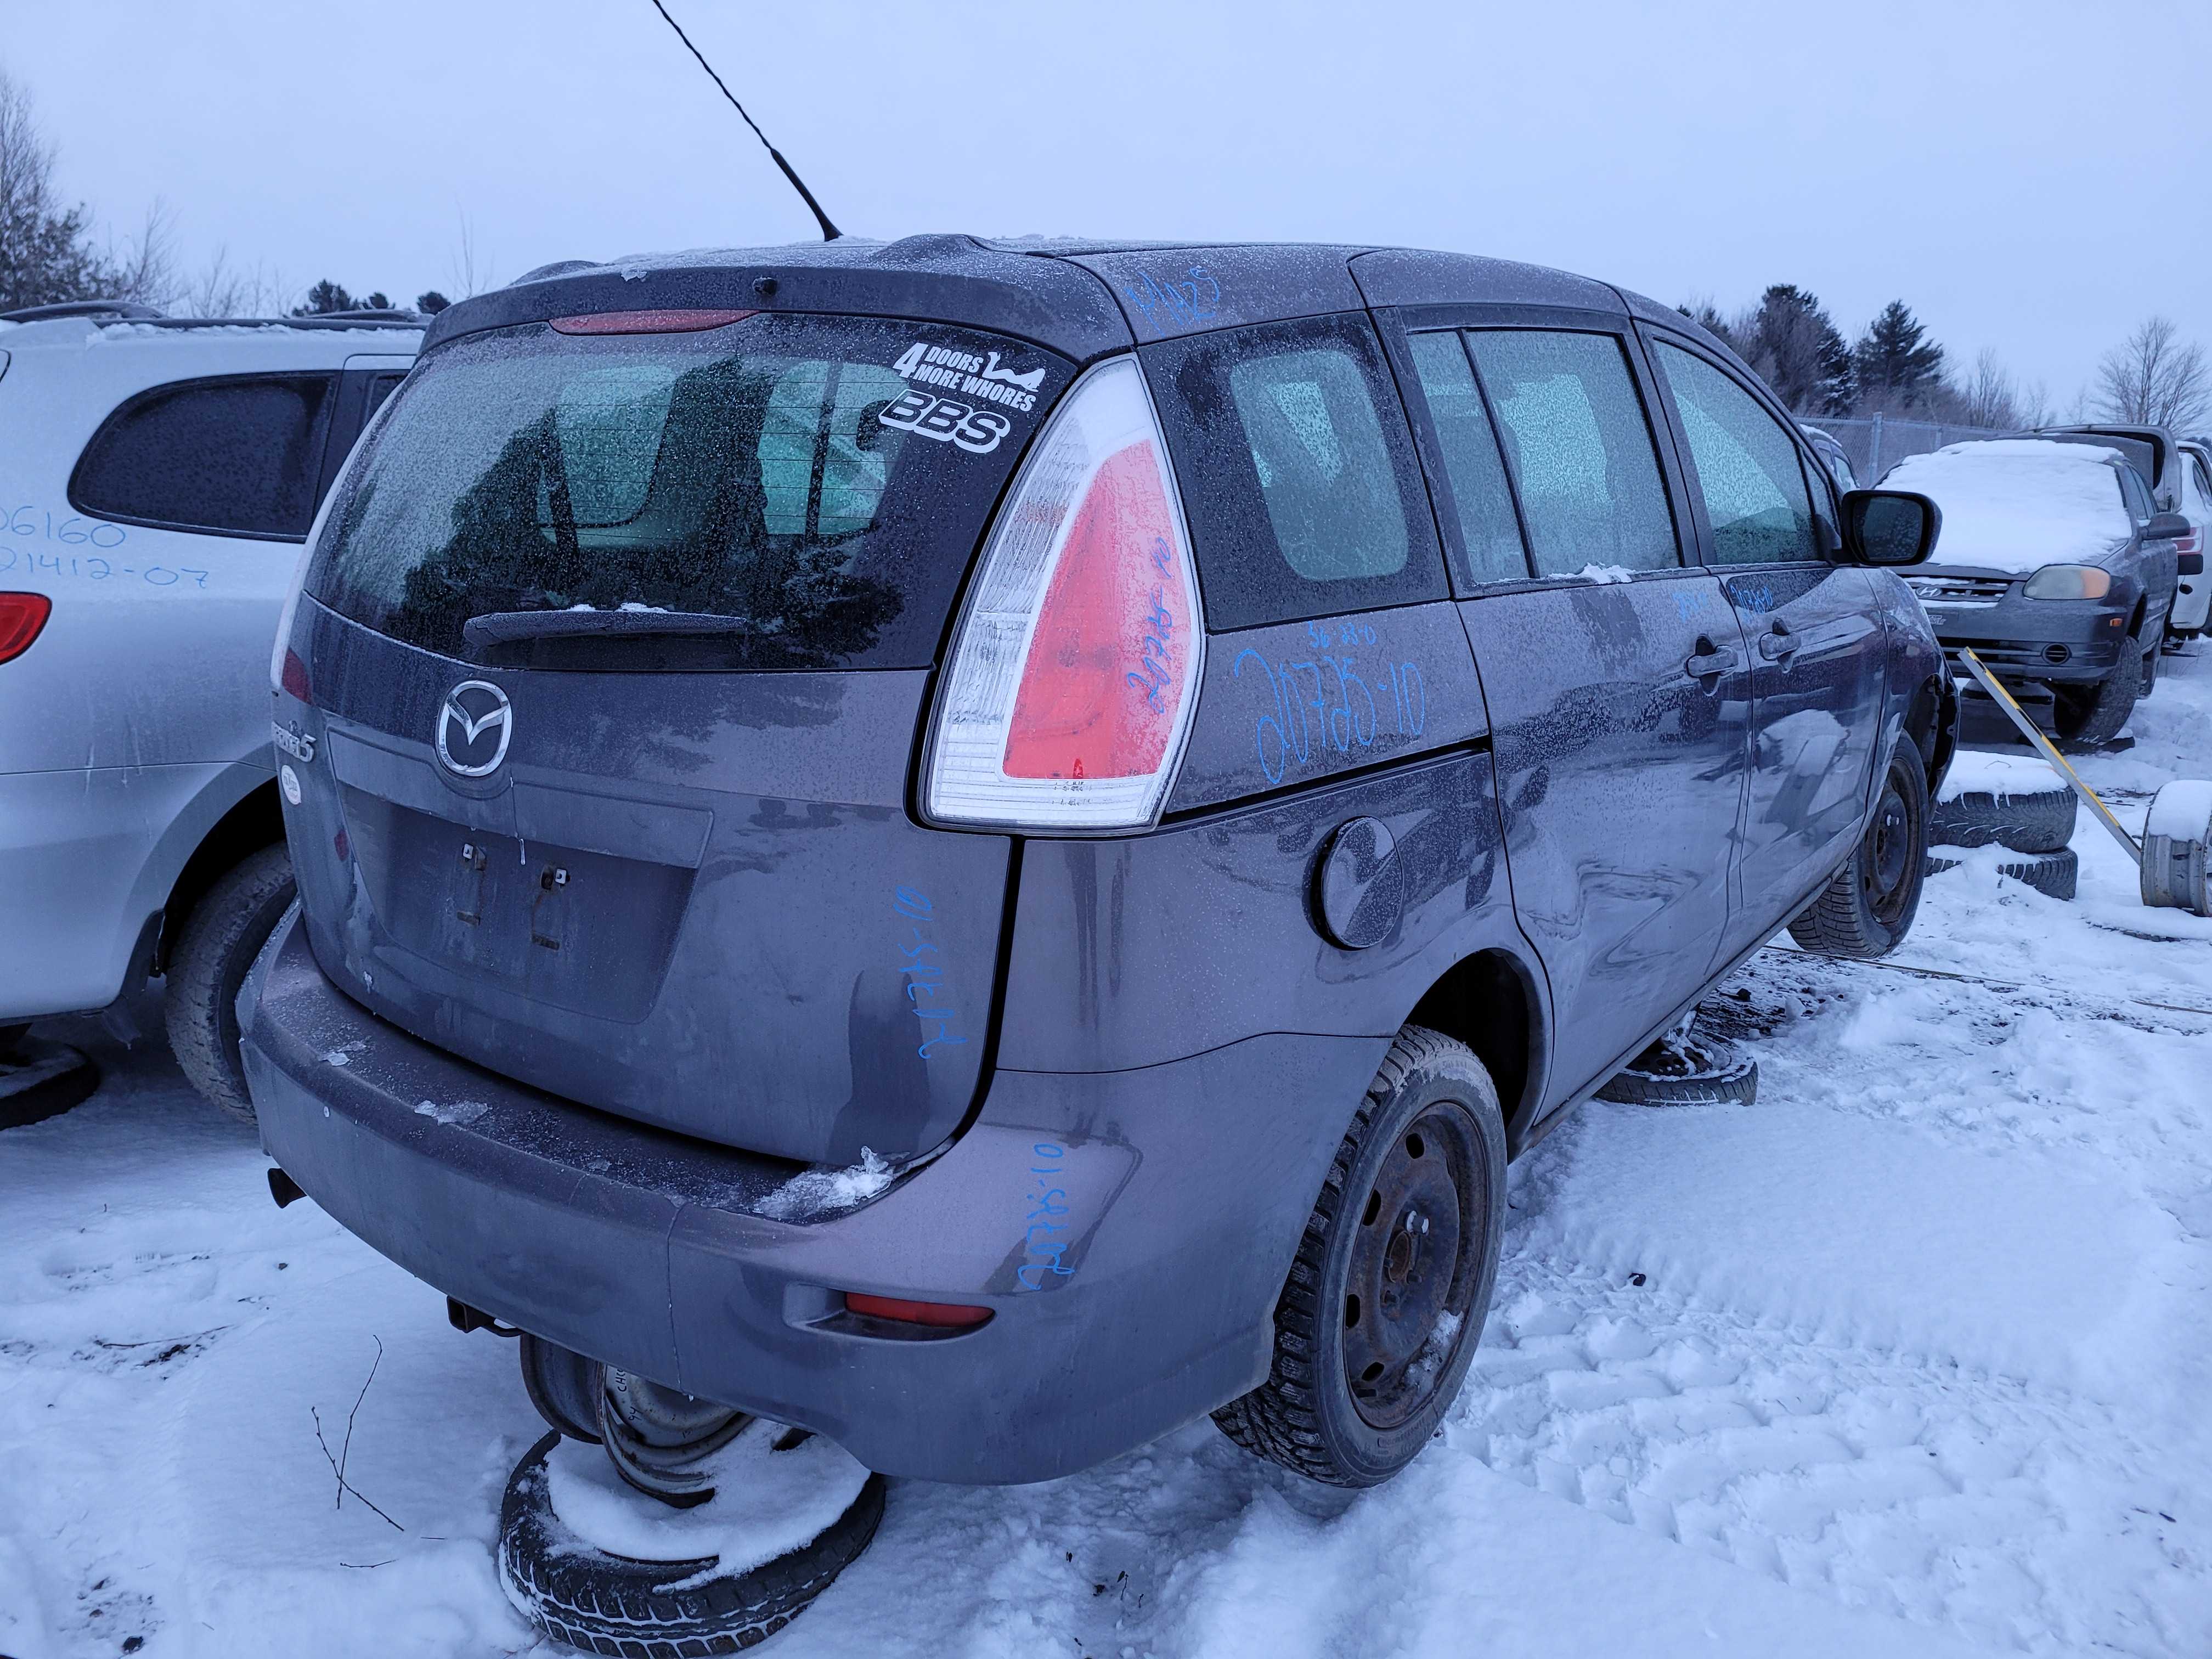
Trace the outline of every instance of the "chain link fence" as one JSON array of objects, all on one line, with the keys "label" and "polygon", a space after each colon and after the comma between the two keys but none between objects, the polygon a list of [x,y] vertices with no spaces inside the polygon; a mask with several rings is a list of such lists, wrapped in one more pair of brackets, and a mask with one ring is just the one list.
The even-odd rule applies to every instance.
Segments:
[{"label": "chain link fence", "polygon": [[1878,414],[1864,417],[1806,417],[1803,423],[1829,432],[1842,445],[1860,487],[1872,487],[1887,470],[1907,456],[1930,452],[1954,442],[1998,436],[2000,430],[1960,424],[1900,418]]}]

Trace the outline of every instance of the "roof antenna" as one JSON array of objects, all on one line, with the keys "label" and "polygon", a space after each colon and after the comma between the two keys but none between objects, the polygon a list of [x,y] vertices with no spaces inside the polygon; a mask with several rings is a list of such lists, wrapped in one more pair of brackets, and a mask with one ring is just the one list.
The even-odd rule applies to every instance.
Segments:
[{"label": "roof antenna", "polygon": [[837,240],[842,234],[787,161],[773,145],[667,10],[661,0],[652,0],[656,9],[768,150],[772,160],[803,199],[819,224],[825,241]]}]

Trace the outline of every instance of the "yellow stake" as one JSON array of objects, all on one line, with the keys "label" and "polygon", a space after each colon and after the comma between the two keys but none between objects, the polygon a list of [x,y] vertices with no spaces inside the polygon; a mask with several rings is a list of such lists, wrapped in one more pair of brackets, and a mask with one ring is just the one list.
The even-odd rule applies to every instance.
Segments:
[{"label": "yellow stake", "polygon": [[1971,648],[1961,648],[1960,658],[1977,681],[2069,785],[2119,844],[2140,871],[2142,856],[2140,846],[2012,697]]}]

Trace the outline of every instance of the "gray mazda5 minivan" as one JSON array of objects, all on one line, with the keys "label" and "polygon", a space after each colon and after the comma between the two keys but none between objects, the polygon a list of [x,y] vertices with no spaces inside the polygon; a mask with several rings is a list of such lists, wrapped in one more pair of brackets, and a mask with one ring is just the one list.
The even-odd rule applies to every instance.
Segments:
[{"label": "gray mazda5 minivan", "polygon": [[1876,956],[1910,927],[1955,705],[1935,637],[1891,565],[1923,557],[1936,530],[1923,497],[1834,489],[1795,423],[1727,348],[1674,312],[1579,276],[1465,256],[1331,246],[1130,247],[930,237],[561,266],[447,310],[326,503],[271,665],[299,909],[279,927],[241,999],[245,1059],[280,1200],[301,1192],[449,1298],[456,1323],[518,1331],[530,1392],[555,1428],[605,1443],[627,1479],[667,1496],[740,1412],[815,1430],[878,1471],[961,1482],[1028,1482],[1085,1468],[1208,1412],[1243,1446],[1322,1480],[1367,1485],[1409,1462],[1451,1403],[1482,1327],[1504,1229],[1505,1164],[1785,924],[1813,949]]}]

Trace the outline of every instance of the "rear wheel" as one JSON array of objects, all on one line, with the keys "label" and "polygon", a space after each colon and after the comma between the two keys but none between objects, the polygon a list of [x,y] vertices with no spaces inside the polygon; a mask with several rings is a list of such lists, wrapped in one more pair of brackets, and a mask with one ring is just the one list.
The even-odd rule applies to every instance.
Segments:
[{"label": "rear wheel", "polygon": [[2091,748],[2116,738],[2124,726],[2142,692],[2144,661],[2131,641],[2124,641],[2119,659],[2106,679],[2085,687],[2053,686],[2056,704],[2054,726],[2062,741]]},{"label": "rear wheel", "polygon": [[1467,1047],[1431,1030],[1408,1025],[1400,1032],[1339,1147],[1276,1307],[1274,1359],[1267,1382],[1213,1413],[1218,1426],[1243,1448],[1318,1481],[1353,1487],[1377,1485],[1400,1472],[1423,1448],[1457,1395],[1481,1331],[1495,1278],[1504,1215],[1505,1146],[1502,1113],[1487,1072]]},{"label": "rear wheel", "polygon": [[1872,958],[1886,956],[1905,939],[1916,914],[1924,884],[1928,838],[1929,799],[1923,759],[1911,738],[1900,737],[1890,760],[1873,817],[1850,856],[1810,904],[1788,924],[1792,938],[1805,950],[1837,957]]},{"label": "rear wheel", "polygon": [[193,908],[170,959],[166,993],[166,1023],[173,1053],[188,1080],[210,1101],[234,1117],[250,1123],[255,1120],[240,1051],[240,1031],[234,1005],[252,964],[296,892],[287,848],[280,842],[251,854],[218,879]]}]

